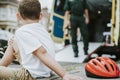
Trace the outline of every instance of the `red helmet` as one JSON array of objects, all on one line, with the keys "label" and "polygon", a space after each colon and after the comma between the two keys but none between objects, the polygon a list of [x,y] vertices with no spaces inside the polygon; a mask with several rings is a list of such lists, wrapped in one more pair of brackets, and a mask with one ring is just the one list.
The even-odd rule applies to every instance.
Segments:
[{"label": "red helmet", "polygon": [[89,61],[85,66],[86,75],[89,77],[102,78],[115,78],[119,77],[119,72],[120,74],[119,69],[117,65],[112,59],[105,57],[96,57],[96,58]]}]

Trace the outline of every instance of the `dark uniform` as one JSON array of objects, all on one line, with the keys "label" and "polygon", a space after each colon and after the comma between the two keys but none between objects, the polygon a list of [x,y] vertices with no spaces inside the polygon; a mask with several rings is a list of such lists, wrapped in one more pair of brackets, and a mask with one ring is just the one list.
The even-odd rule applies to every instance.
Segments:
[{"label": "dark uniform", "polygon": [[87,8],[87,5],[85,0],[66,0],[65,6],[64,7],[65,11],[70,11],[70,15],[71,15],[70,19],[71,25],[71,34],[70,32],[72,39],[72,45],[75,55],[78,55],[78,51],[77,38],[77,28],[80,28],[80,31],[83,38],[84,48],[85,55],[86,53],[87,55],[88,47],[89,38],[88,33],[88,29],[86,24],[85,21],[84,13],[86,8]]}]

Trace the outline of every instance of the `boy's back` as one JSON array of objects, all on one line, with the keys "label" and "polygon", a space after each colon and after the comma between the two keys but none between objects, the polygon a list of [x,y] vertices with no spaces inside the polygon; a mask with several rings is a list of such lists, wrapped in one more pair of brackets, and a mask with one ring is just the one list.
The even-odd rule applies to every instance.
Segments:
[{"label": "boy's back", "polygon": [[42,76],[46,77],[50,76],[50,69],[48,69],[44,64],[43,65],[41,61],[40,63],[40,60],[32,54],[35,50],[42,46],[46,49],[48,53],[54,57],[55,50],[54,49],[54,45],[51,38],[48,33],[42,25],[38,23],[31,23],[33,24],[28,24],[23,26],[19,29],[16,31],[15,36],[17,42],[21,57],[21,63],[23,66],[24,67],[33,75],[31,76],[38,77]]}]

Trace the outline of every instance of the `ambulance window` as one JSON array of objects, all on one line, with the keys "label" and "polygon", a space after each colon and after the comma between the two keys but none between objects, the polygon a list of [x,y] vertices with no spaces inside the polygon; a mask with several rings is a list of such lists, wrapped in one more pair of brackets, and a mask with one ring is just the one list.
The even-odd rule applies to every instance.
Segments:
[{"label": "ambulance window", "polygon": [[55,2],[54,9],[55,13],[62,15],[64,15],[64,8],[65,0],[55,0]]}]

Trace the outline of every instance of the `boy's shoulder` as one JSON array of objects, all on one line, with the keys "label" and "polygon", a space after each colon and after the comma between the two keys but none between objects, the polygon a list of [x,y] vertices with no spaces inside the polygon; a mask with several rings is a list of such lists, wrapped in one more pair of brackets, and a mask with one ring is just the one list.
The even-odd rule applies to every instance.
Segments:
[{"label": "boy's shoulder", "polygon": [[15,31],[15,35],[19,34],[23,34],[21,33],[25,32],[25,30],[26,30],[24,26],[23,26],[19,28]]},{"label": "boy's shoulder", "polygon": [[[27,29],[28,23],[27,25],[23,25],[19,27],[16,31],[17,32],[19,32],[20,30],[20,32],[26,29]],[[29,26],[29,28],[30,28],[30,27]]]},{"label": "boy's shoulder", "polygon": [[23,29],[23,27],[21,27],[17,29],[15,33],[21,32]]}]

